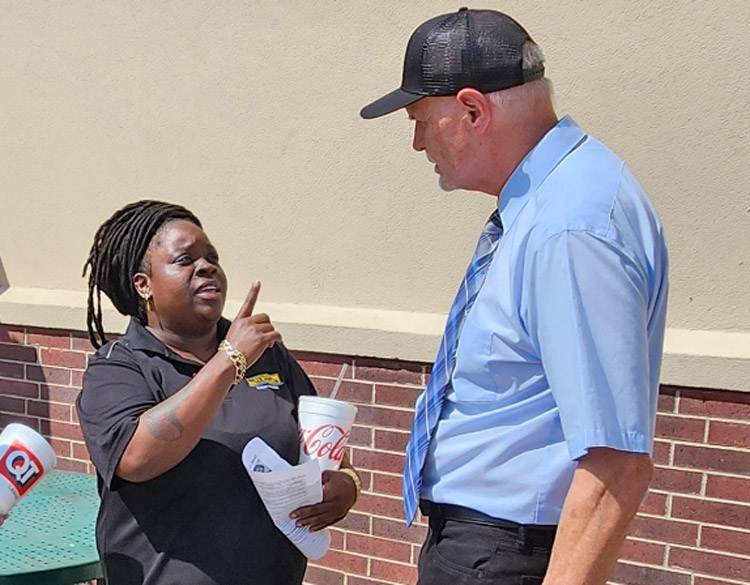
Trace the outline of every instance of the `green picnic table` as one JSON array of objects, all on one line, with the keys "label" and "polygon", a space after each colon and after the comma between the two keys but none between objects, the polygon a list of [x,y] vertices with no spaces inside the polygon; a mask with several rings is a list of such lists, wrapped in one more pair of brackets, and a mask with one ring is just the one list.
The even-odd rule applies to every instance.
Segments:
[{"label": "green picnic table", "polygon": [[34,487],[11,511],[9,517],[0,530],[0,585],[69,585],[102,577],[95,540],[95,524],[99,501],[95,477],[85,474],[53,470]]}]

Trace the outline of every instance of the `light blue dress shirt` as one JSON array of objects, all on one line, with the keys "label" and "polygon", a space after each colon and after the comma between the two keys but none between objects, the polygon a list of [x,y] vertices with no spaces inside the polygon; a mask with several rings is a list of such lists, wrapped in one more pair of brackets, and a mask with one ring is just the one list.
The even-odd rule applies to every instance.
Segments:
[{"label": "light blue dress shirt", "polygon": [[667,251],[659,217],[639,184],[615,153],[580,129],[570,118],[564,118],[536,145],[510,177],[499,197],[499,209],[505,230],[481,290],[465,321],[458,345],[452,382],[425,464],[422,497],[433,502],[465,506],[499,518],[527,524],[557,524],[578,459],[593,447],[608,447],[629,452],[650,453],[653,440],[667,298]]}]

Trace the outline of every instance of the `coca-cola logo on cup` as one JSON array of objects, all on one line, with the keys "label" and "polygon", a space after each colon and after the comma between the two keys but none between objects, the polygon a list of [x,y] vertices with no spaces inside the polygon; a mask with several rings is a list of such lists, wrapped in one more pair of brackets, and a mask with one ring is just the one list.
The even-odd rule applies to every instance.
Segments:
[{"label": "coca-cola logo on cup", "polygon": [[299,429],[299,443],[302,451],[308,456],[313,459],[329,459],[340,464],[344,456],[346,446],[350,433],[338,425],[330,424],[325,424],[313,429]]},{"label": "coca-cola logo on cup", "polygon": [[7,449],[0,460],[0,475],[4,476],[15,488],[21,497],[33,486],[43,473],[43,466],[33,453],[26,448],[21,442],[14,441]]}]

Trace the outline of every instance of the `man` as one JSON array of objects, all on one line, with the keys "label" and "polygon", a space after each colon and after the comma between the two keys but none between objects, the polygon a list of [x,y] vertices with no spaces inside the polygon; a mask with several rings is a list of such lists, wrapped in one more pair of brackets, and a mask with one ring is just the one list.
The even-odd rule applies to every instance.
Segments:
[{"label": "man", "polygon": [[541,50],[518,23],[500,12],[463,9],[433,18],[415,30],[406,49],[402,87],[365,107],[360,114],[369,119],[404,108],[415,125],[413,147],[433,162],[443,190],[468,189],[498,197],[498,210],[490,217],[449,314],[443,339],[426,391],[418,399],[405,467],[404,501],[409,524],[418,506],[429,518],[429,532],[418,563],[420,585],[476,583],[567,585],[602,585],[610,575],[630,523],[646,491],[652,472],[651,457],[667,295],[667,254],[660,222],[644,191],[619,158],[566,117],[559,121],[553,108]]}]

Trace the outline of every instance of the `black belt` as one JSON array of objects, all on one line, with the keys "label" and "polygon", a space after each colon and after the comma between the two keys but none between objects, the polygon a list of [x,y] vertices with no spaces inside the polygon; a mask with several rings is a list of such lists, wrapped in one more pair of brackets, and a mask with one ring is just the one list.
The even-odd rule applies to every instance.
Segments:
[{"label": "black belt", "polygon": [[438,504],[425,500],[420,500],[420,509],[423,515],[429,516],[431,521],[451,520],[473,524],[496,527],[521,533],[535,533],[554,536],[557,525],[526,525],[507,520],[496,518],[466,507],[447,504]]}]

